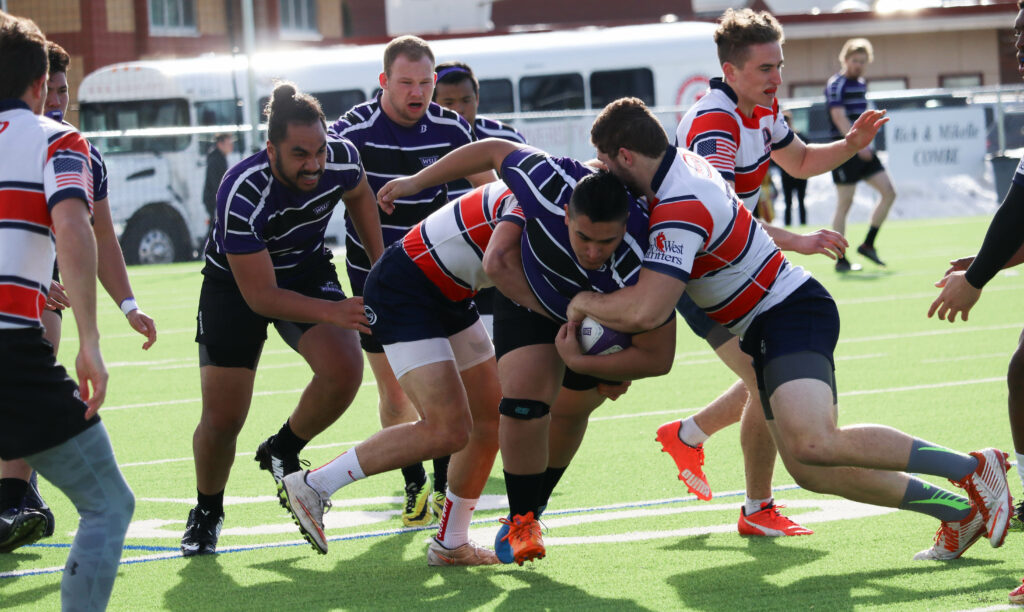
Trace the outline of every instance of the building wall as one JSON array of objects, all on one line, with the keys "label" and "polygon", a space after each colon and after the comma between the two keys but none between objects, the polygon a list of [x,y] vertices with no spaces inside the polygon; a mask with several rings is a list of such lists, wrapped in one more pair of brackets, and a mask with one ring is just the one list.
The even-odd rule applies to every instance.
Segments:
[{"label": "building wall", "polygon": [[[1009,54],[1009,48],[998,49],[999,36],[991,30],[975,30],[963,32],[942,32],[942,55],[936,56],[936,36],[930,33],[877,36],[870,37],[874,52],[874,61],[867,69],[865,75],[868,80],[875,79],[905,77],[909,89],[940,87],[939,76],[945,74],[965,74],[982,73],[982,85],[994,85],[1000,82],[1000,54]],[[826,80],[840,69],[838,55],[846,39],[808,39],[789,41],[784,44],[785,65],[784,74],[788,95],[793,85],[820,82],[823,87]]]}]

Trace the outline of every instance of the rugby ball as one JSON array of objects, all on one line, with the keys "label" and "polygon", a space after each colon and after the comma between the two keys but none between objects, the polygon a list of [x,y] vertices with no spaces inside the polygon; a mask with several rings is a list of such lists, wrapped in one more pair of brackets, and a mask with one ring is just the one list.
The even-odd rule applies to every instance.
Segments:
[{"label": "rugby ball", "polygon": [[578,332],[578,338],[583,352],[588,355],[606,355],[616,353],[631,345],[631,335],[611,329],[601,324],[590,317],[586,317],[581,323]]}]

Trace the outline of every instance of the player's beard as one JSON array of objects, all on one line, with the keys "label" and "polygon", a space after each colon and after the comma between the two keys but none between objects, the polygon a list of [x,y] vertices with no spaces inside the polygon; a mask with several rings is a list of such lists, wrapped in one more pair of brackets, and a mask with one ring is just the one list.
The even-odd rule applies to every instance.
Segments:
[{"label": "player's beard", "polygon": [[[314,173],[298,171],[293,179],[286,172],[279,156],[274,163],[277,176],[286,187],[294,191],[307,192],[317,187],[319,183],[319,179],[323,174],[323,168]],[[302,188],[298,182],[300,177],[314,175],[318,177],[317,184],[308,189]]]}]

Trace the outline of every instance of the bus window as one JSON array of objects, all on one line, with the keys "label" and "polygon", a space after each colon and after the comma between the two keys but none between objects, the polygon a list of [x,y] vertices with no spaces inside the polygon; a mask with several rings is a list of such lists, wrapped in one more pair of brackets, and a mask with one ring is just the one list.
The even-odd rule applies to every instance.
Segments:
[{"label": "bus window", "polygon": [[479,105],[478,112],[483,114],[510,113],[514,112],[514,99],[512,82],[508,79],[482,79],[479,83],[480,88],[479,95]]},{"label": "bus window", "polygon": [[[225,99],[221,100],[195,102],[196,123],[200,126],[221,126],[238,125],[243,122],[242,109],[238,101],[234,99]],[[199,138],[199,154],[205,156],[215,140],[216,133],[200,133]],[[242,150],[236,133],[235,138],[235,150]]]},{"label": "bus window", "polygon": [[576,73],[559,74],[524,77],[519,80],[520,107],[523,112],[538,111],[569,110],[581,109],[585,108],[583,79],[581,75]]},{"label": "bus window", "polygon": [[356,105],[367,100],[363,91],[358,89],[351,89],[345,90],[322,92],[315,92],[311,93],[320,103],[325,116],[329,124],[334,122],[344,113]]},{"label": "bus window", "polygon": [[609,103],[622,97],[631,96],[639,98],[648,106],[655,106],[653,72],[647,68],[626,69],[594,72],[590,75],[591,107],[597,109],[602,109]]},{"label": "bus window", "polygon": [[[184,99],[165,99],[102,103],[81,103],[82,131],[126,130],[169,127],[188,128],[190,124],[188,102]],[[192,138],[185,134],[175,135],[91,138],[92,142],[106,155],[121,153],[158,153],[185,150]]]}]

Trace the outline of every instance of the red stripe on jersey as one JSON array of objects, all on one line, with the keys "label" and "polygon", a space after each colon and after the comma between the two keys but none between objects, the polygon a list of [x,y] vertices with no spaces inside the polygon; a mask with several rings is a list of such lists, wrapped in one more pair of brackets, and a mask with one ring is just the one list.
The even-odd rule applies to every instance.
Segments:
[{"label": "red stripe on jersey", "polygon": [[652,229],[660,223],[678,221],[700,226],[710,238],[713,231],[713,219],[706,207],[701,204],[699,200],[683,200],[675,202],[658,202],[652,207],[649,225]]},{"label": "red stripe on jersey", "polygon": [[[494,229],[488,224],[484,211],[484,188],[481,187],[466,194],[460,198],[459,207],[461,220],[466,233],[470,239],[481,251],[485,251]],[[492,216],[495,211],[491,210]]]},{"label": "red stripe on jersey", "polygon": [[753,192],[760,188],[765,175],[769,169],[769,160],[765,159],[756,169],[750,172],[743,173],[735,172],[735,191],[740,194]]},{"label": "red stripe on jersey", "polygon": [[445,273],[431,255],[421,234],[423,227],[422,221],[405,235],[402,242],[403,247],[409,257],[423,272],[431,282],[437,286],[444,296],[453,301],[459,301],[473,296],[475,292],[457,283]]},{"label": "red stripe on jersey", "polygon": [[[47,159],[52,158],[55,152],[59,150],[68,150],[77,152],[84,155],[84,160],[91,160],[89,148],[86,140],[78,131],[69,131],[53,142],[49,145],[47,153]],[[87,172],[89,170],[88,165],[88,161],[86,163]]]},{"label": "red stripe on jersey", "polygon": [[0,283],[0,313],[31,319],[40,320],[41,314],[45,304],[45,295],[40,291],[19,285],[7,284]]},{"label": "red stripe on jersey", "polygon": [[737,209],[732,228],[729,234],[721,244],[713,251],[713,255],[709,254],[702,255],[695,260],[691,274],[691,278],[699,278],[712,271],[725,267],[740,257],[746,247],[750,234],[752,224],[755,223],[752,216],[746,208],[740,204]]},{"label": "red stripe on jersey", "polygon": [[723,325],[738,319],[742,317],[752,310],[767,292],[767,288],[773,283],[783,266],[785,259],[780,250],[776,250],[776,252],[756,276],[755,280],[750,282],[733,300],[717,311],[707,313],[710,318]]},{"label": "red stripe on jersey", "polygon": [[47,206],[44,193],[36,191],[30,191],[15,189],[2,189],[0,193],[0,220],[23,221],[47,227],[51,226],[51,218]]},{"label": "red stripe on jersey", "polygon": [[689,131],[686,137],[685,148],[690,148],[696,136],[711,131],[723,131],[729,133],[732,137],[733,147],[740,142],[740,134],[739,127],[733,118],[729,113],[722,110],[717,110],[704,113],[694,118]]}]

